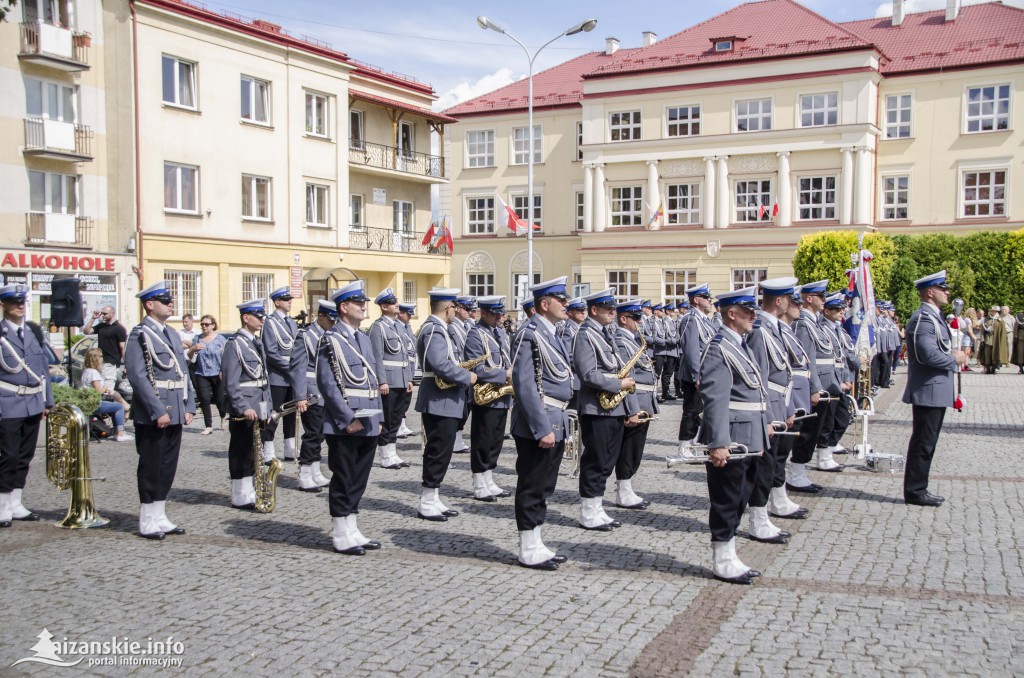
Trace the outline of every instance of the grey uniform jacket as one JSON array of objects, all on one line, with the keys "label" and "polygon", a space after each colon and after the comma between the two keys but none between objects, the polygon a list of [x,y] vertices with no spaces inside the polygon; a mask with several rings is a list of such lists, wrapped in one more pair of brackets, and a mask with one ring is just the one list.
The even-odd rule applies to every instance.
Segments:
[{"label": "grey uniform jacket", "polygon": [[316,367],[319,342],[324,333],[323,329],[315,322],[298,331],[291,353],[289,374],[295,400],[302,400],[314,395],[319,395],[319,391],[316,381]]},{"label": "grey uniform jacket", "polygon": [[682,382],[696,383],[699,379],[700,365],[702,356],[715,332],[711,322],[699,309],[693,308],[682,317],[679,340],[680,346],[680,358],[677,372]]},{"label": "grey uniform jacket", "polygon": [[680,354],[680,317],[671,317],[666,315],[664,319],[667,341],[667,354],[678,358]]},{"label": "grey uniform jacket", "polygon": [[[368,335],[342,322],[325,331],[319,345],[316,372],[317,384],[324,402],[323,435],[350,435],[361,437],[371,437],[379,435],[382,418],[382,412],[360,419],[362,430],[352,435],[344,430],[355,421],[355,411],[362,409],[382,410],[382,403],[379,394],[379,382],[375,373],[372,347]],[[339,375],[333,371],[336,365]]]},{"label": "grey uniform jacket", "polygon": [[811,410],[811,404],[810,397],[812,393],[817,393],[822,390],[821,384],[816,371],[811,365],[806,352],[790,326],[785,323],[780,323],[780,327],[788,352],[793,378],[793,405],[808,414]]},{"label": "grey uniform jacket", "polygon": [[[178,332],[172,328],[161,325],[147,316],[141,323],[132,329],[125,347],[125,367],[129,381],[133,389],[132,418],[136,424],[152,424],[165,413],[170,416],[170,425],[184,425],[185,414],[194,414],[196,410],[194,394]],[[152,358],[152,376],[148,372],[142,344]]]},{"label": "grey uniform jacket", "polygon": [[[445,323],[436,316],[430,315],[421,327],[417,341],[417,352],[423,372],[423,378],[419,386],[415,408],[417,412],[447,417],[462,418],[465,414],[470,382],[470,372],[457,365],[462,359],[456,354]],[[439,389],[435,382],[435,375],[456,386],[446,389]]]},{"label": "grey uniform jacket", "polygon": [[853,382],[856,378],[860,363],[853,340],[840,322],[826,322],[826,325],[831,325],[831,329],[835,338],[836,355],[840,363],[840,369],[842,381],[847,382]]},{"label": "grey uniform jacket", "polygon": [[[18,337],[16,328],[4,319],[0,324],[0,382],[10,386],[0,389],[0,418],[23,418],[41,414],[45,408],[53,406],[52,384],[49,379],[47,359],[43,349],[33,331],[25,322],[22,327],[22,338]],[[20,393],[12,387],[20,388]]]},{"label": "grey uniform jacket", "polygon": [[744,341],[759,371],[768,396],[768,412],[770,421],[785,421],[794,411],[792,392],[792,369],[789,363],[788,354],[779,326],[780,322],[767,316],[763,311],[759,311],[751,332],[745,336]]},{"label": "grey uniform jacket", "polygon": [[816,371],[822,390],[826,390],[833,395],[839,395],[841,377],[835,353],[835,336],[822,327],[817,317],[807,309],[802,309],[799,318],[794,324],[795,333],[810,360],[812,369]]},{"label": "grey uniform jacket", "polygon": [[222,375],[227,403],[232,417],[240,417],[248,409],[253,409],[262,420],[268,418],[272,408],[272,401],[264,358],[261,354],[262,342],[239,329],[226,343],[222,357]]},{"label": "grey uniform jacket", "polygon": [[[636,381],[636,392],[627,396],[627,411],[634,412],[645,411],[653,416],[659,412],[656,395],[656,377],[653,363],[645,351],[636,364],[630,375]],[[614,336],[617,353],[620,359],[624,363],[633,357],[640,348],[639,336],[619,325]]]},{"label": "grey uniform jacket", "polygon": [[465,360],[464,354],[467,331],[465,326],[462,321],[456,318],[447,326],[447,332],[452,342],[455,359],[460,362]]},{"label": "grey uniform jacket", "polygon": [[655,315],[652,319],[652,331],[653,337],[654,355],[671,355],[671,347],[669,346],[668,319],[664,317],[660,318]]},{"label": "grey uniform jacket", "polygon": [[[636,413],[637,409],[629,410],[630,406],[636,409],[636,402],[628,403],[625,399],[612,410],[605,410],[599,405],[598,396],[601,391],[616,393],[620,390],[621,380],[616,374],[622,366],[609,339],[605,335],[603,327],[592,318],[588,317],[580,327],[573,349],[573,363],[575,371],[581,382],[578,407],[580,415],[613,416],[628,416]],[[614,326],[608,325],[608,334],[613,334],[616,330]]]},{"label": "grey uniform jacket", "polygon": [[[566,354],[571,355],[574,342],[580,326],[570,319],[567,319],[559,323],[556,327],[556,335],[565,350]],[[573,390],[579,390],[580,386],[580,382],[578,376],[573,372],[572,383]]]},{"label": "grey uniform jacket", "polygon": [[[507,371],[511,366],[508,335],[500,325],[492,329],[480,321],[468,331],[465,348],[465,360],[471,360],[490,353],[490,357],[472,369],[477,375],[479,384],[486,383],[502,386],[507,383]],[[495,409],[510,409],[512,396],[504,396],[491,402],[488,407]]]},{"label": "grey uniform jacket", "polygon": [[654,354],[654,329],[653,327],[654,315],[645,315],[641,322],[640,329],[640,333],[647,344],[646,352],[649,357],[653,358]]},{"label": "grey uniform jacket", "polygon": [[264,347],[270,383],[271,386],[288,386],[290,382],[289,375],[290,361],[295,338],[298,331],[297,325],[292,318],[276,311],[266,316],[265,323],[261,333],[261,340]]},{"label": "grey uniform jacket", "polygon": [[907,344],[908,378],[902,402],[920,406],[935,407],[951,407],[955,399],[954,377],[956,362],[952,352],[959,349],[951,346],[951,335],[938,310],[930,304],[923,304],[912,315],[905,328],[905,340]]},{"label": "grey uniform jacket", "polygon": [[703,405],[703,417],[699,437],[700,441],[712,448],[729,446],[732,442],[746,445],[750,453],[768,449],[766,398],[759,373],[747,350],[727,329],[723,328],[711,341],[702,361],[700,373],[700,395]]},{"label": "grey uniform jacket", "polygon": [[404,333],[399,320],[381,316],[371,325],[369,336],[373,350],[376,373],[390,388],[405,389],[413,381],[414,371],[414,365],[410,368],[405,345]]},{"label": "grey uniform jacket", "polygon": [[535,315],[523,324],[512,339],[512,379],[515,396],[510,417],[512,434],[522,438],[538,440],[553,432],[556,442],[564,440],[568,425],[568,418],[565,410],[572,395],[571,377],[572,372],[569,354],[542,319]]},{"label": "grey uniform jacket", "polygon": [[411,374],[415,375],[417,363],[416,336],[411,329],[410,325],[400,322],[400,329],[402,333],[404,345],[410,372]]}]

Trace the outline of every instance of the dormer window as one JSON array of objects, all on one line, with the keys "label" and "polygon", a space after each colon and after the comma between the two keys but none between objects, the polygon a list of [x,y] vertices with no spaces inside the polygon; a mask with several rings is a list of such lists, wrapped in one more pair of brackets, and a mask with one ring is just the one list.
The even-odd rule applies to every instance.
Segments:
[{"label": "dormer window", "polygon": [[734,44],[733,40],[721,40],[715,42],[714,46],[715,52],[729,52],[733,50]]},{"label": "dormer window", "polygon": [[713,51],[716,53],[727,53],[735,51],[736,44],[743,41],[747,38],[733,35],[726,36],[714,37],[709,39],[713,46]]}]

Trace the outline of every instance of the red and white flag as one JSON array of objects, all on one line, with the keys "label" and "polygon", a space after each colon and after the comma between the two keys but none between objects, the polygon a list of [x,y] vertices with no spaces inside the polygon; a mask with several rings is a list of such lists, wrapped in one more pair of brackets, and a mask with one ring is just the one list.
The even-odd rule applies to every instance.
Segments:
[{"label": "red and white flag", "polygon": [[[500,194],[496,194],[495,214],[495,218],[498,223],[504,222],[507,228],[516,235],[522,235],[527,233],[530,225],[527,221],[523,219],[510,207],[504,202]],[[539,226],[533,225],[534,230],[539,230]]]}]

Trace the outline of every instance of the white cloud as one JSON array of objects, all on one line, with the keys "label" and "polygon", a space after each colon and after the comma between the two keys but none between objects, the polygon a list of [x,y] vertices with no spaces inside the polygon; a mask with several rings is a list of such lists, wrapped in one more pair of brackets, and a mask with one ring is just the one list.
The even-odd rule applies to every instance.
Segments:
[{"label": "white cloud", "polygon": [[484,76],[474,82],[470,81],[460,82],[442,94],[434,105],[435,110],[443,110],[462,102],[505,86],[525,77],[523,76],[515,77],[511,68],[503,67],[494,72]]},{"label": "white cloud", "polygon": [[[945,9],[947,3],[946,0],[904,0],[905,14],[924,12]],[[877,7],[875,13],[876,18],[892,16],[892,7],[893,3],[891,2],[884,2]],[[1024,8],[1024,0],[1003,0],[1002,4],[1009,6],[1020,8]],[[962,0],[961,5],[966,5],[983,4],[995,0]]]}]

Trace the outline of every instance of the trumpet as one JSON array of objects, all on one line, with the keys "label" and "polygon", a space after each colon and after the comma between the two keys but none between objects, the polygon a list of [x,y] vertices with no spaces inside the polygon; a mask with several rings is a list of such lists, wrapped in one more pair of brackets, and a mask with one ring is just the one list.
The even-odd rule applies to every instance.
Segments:
[{"label": "trumpet", "polygon": [[[269,419],[273,423],[288,415],[294,413],[297,409],[299,400],[293,400],[283,404],[280,409],[271,412]],[[314,406],[318,404],[321,398],[320,394],[314,394],[306,398],[307,406]]]},{"label": "trumpet", "polygon": [[785,421],[773,421],[769,423],[774,435],[778,436],[779,435],[798,436],[800,433],[789,431],[788,426]]},{"label": "trumpet", "polygon": [[[473,368],[490,358],[491,354],[489,350],[480,357],[456,363],[460,368],[468,370]],[[435,374],[434,378],[436,387],[443,390],[452,388],[456,386],[456,384],[445,380]]]},{"label": "trumpet", "polygon": [[818,391],[819,402],[833,402],[841,400],[843,398],[840,396],[834,396],[825,390]]},{"label": "trumpet", "polygon": [[650,423],[658,419],[658,415],[653,415],[645,410],[640,410],[636,415],[640,424]]},{"label": "trumpet", "polygon": [[794,422],[806,419],[817,417],[817,413],[813,412],[809,413],[802,408],[797,408],[795,411]]},{"label": "trumpet", "polygon": [[[710,462],[709,452],[711,448],[707,445],[691,445],[689,449],[693,456],[685,457],[666,457],[666,462],[667,468],[671,468],[676,465],[681,463],[686,464],[702,464]],[[763,452],[749,452],[747,446],[739,443],[732,443],[728,447],[730,454],[729,460],[739,459],[749,457],[758,457],[762,456]]]}]

